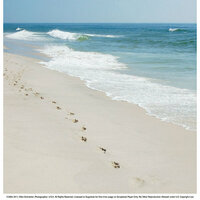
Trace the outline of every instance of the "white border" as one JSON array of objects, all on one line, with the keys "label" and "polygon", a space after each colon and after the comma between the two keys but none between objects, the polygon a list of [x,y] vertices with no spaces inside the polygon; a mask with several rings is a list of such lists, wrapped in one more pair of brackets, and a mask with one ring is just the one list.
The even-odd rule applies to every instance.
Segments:
[{"label": "white border", "polygon": [[200,36],[200,3],[198,0],[196,0],[197,2],[197,11],[196,9],[197,15],[197,191],[198,199],[200,199],[200,188],[199,186],[200,174],[198,169],[200,168],[200,162],[199,157],[200,153],[200,149],[198,148],[200,144],[200,139],[199,135],[200,131],[200,118],[199,120],[200,114],[200,108],[199,104],[200,100],[200,68],[199,69],[200,65],[200,44],[199,40]]},{"label": "white border", "polygon": [[[198,39],[200,38],[200,2],[197,0],[197,52],[197,102],[199,102],[200,102],[200,82],[199,78],[200,74],[200,58],[200,47],[200,43]],[[0,54],[0,58],[1,74],[0,78],[1,84],[1,89],[0,87],[1,93],[1,97],[0,102],[1,100],[0,110],[3,111],[3,4],[3,0],[0,9],[0,18],[1,22],[0,31],[0,47],[1,45]],[[1,154],[1,161],[0,159],[1,165],[1,190],[0,199],[9,199],[5,197],[9,195],[8,194],[4,195],[3,192],[3,112],[1,114],[1,141],[0,146],[1,146],[0,150]],[[199,122],[200,108],[199,103],[197,105],[197,158],[197,169],[200,168],[200,162],[198,158],[199,156],[200,151],[198,147],[200,143],[200,137],[198,137],[199,132],[200,128],[200,120]],[[124,195],[131,196],[158,196],[165,195],[163,194],[113,194],[113,196],[126,196]],[[200,190],[199,186],[200,174],[198,170],[197,171],[197,193],[193,199],[200,199]],[[95,194],[84,194],[85,195],[77,194],[52,194],[52,196],[95,196]],[[96,194],[98,196],[112,196],[112,194]],[[177,195],[179,196],[180,194],[165,194],[167,196]],[[72,199],[70,198],[55,198],[58,199]],[[39,196],[45,196],[45,194],[39,194],[37,195]],[[23,198],[23,200],[29,199],[29,200],[34,198]],[[182,194],[180,195],[182,196],[186,195],[186,196],[191,194]],[[25,194],[24,194],[20,194],[22,196],[29,196]],[[29,194],[29,195],[34,196],[38,194]],[[163,199],[161,198],[150,198],[151,199]],[[55,199],[53,198],[44,198],[47,199]],[[50,194],[46,194],[46,196],[50,196]],[[88,198],[90,199],[97,199],[95,198]],[[19,196],[19,194],[16,194],[16,196]],[[143,199],[144,198],[137,198],[139,199]],[[104,198],[99,198],[102,199],[106,199]],[[35,198],[33,199],[37,199],[39,198]],[[119,199],[123,199],[125,198],[121,198]],[[149,199],[149,198],[145,198],[145,199]],[[11,195],[14,196],[14,194]],[[14,198],[17,199],[19,198]],[[109,199],[111,198],[106,198]]]},{"label": "white border", "polygon": [[0,103],[0,109],[2,112],[0,118],[1,118],[0,122],[1,132],[0,149],[0,153],[1,155],[0,159],[1,167],[1,183],[0,181],[1,187],[1,194],[3,194],[3,0],[2,0],[2,4],[0,6],[0,23],[1,21],[0,32],[0,63],[1,72],[0,79],[1,84],[0,87],[1,94]]}]

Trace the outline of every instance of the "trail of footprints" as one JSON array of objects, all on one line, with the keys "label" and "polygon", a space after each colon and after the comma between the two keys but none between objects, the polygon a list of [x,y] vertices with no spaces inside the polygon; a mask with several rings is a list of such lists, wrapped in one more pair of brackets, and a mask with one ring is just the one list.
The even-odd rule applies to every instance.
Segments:
[{"label": "trail of footprints", "polygon": [[[16,87],[18,86],[18,92],[22,93],[26,96],[33,95],[36,97],[37,97],[42,100],[44,100],[44,98],[40,93],[35,91],[31,88],[24,88],[26,87],[22,84],[20,84],[20,81],[24,70],[22,70],[21,74],[20,72],[17,74],[13,74],[12,70],[11,72],[9,73],[13,75],[13,79],[9,79],[11,78],[8,75],[8,71],[6,67],[3,74],[4,78],[9,81],[9,85]],[[114,168],[116,169],[120,168],[120,164],[118,162],[112,161],[111,163]],[[66,117],[64,118],[70,120],[74,123],[78,123],[79,121],[78,119],[74,118],[72,119],[68,117]],[[53,100],[54,101],[51,101],[52,104],[56,104],[56,109],[61,111],[62,109],[61,107],[57,105],[57,102]],[[87,137],[83,136],[81,136],[80,138],[85,144],[88,140]],[[105,155],[107,151],[108,150],[100,146],[98,147]],[[85,133],[87,129],[85,126],[82,126],[81,129],[81,131]],[[68,116],[73,116],[76,114],[72,112],[68,112]]]}]

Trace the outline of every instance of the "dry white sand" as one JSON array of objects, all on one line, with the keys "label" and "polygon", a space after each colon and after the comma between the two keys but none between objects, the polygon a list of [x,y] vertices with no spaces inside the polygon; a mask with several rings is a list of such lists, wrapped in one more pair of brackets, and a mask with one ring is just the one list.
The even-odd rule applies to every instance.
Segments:
[{"label": "dry white sand", "polygon": [[[144,110],[135,105],[124,102],[114,101],[107,97],[103,93],[89,89],[77,78],[44,68],[37,64],[38,60],[21,56],[4,53],[4,193],[11,193],[196,193],[196,132],[187,131],[183,128],[146,115]],[[114,168],[113,162],[118,162],[120,168]],[[82,136],[87,138],[87,142],[82,140]],[[74,118],[79,121],[74,123]],[[82,130],[83,125],[87,130]],[[105,152],[99,148],[105,148]]]}]

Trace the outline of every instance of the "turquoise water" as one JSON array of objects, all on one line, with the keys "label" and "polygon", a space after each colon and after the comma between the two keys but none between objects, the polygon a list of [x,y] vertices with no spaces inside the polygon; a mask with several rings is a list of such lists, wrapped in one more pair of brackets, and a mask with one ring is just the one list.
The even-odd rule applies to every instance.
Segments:
[{"label": "turquoise water", "polygon": [[[88,87],[105,92],[109,96],[113,99],[118,100],[124,100],[138,105],[146,109],[147,113],[166,121],[181,125],[189,129],[196,130],[196,24],[4,24],[4,42],[7,47],[10,47],[10,52],[31,56],[37,56],[32,52],[37,51],[42,52],[51,57],[48,61],[43,58],[42,63],[45,67],[78,77],[85,81]],[[33,49],[31,46],[38,47]]]}]

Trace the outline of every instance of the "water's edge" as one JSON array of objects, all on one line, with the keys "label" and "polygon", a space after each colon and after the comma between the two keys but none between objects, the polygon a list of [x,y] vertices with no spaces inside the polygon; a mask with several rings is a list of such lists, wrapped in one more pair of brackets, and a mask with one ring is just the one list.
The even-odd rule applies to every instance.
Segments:
[{"label": "water's edge", "polygon": [[[171,124],[182,127],[187,130],[192,132],[196,132],[196,130],[194,130],[182,124],[175,123],[171,121],[169,121],[165,119],[163,119],[153,114],[148,112],[148,110],[141,106],[130,101],[119,99],[113,98],[109,93],[91,86],[90,85],[87,81],[78,76],[74,76],[65,72],[59,71],[60,70],[51,69],[47,67],[43,64],[43,60],[48,61],[46,60],[50,61],[52,57],[48,56],[48,59],[45,53],[40,52],[38,53],[40,57],[39,58],[35,58],[34,56],[30,54],[31,55],[24,55],[11,52],[8,51],[12,49],[9,49],[4,43],[4,52],[7,53],[8,53],[21,56],[24,57],[33,58],[31,59],[36,59],[38,64],[42,67],[44,67],[50,70],[65,74],[69,76],[77,78],[87,87],[92,90],[100,92],[104,95],[110,98],[110,100],[115,101],[119,101],[129,103],[139,107],[139,108],[143,110],[145,114],[151,117],[154,117],[159,120],[163,122]],[[32,46],[32,50],[36,52],[35,50],[40,51],[41,49],[34,48],[34,50]],[[42,60],[40,59],[43,58]]]}]

